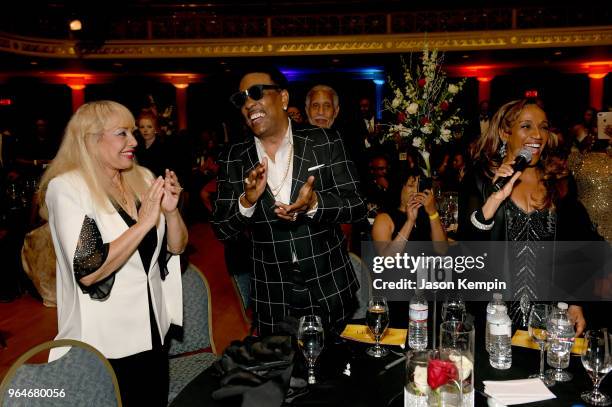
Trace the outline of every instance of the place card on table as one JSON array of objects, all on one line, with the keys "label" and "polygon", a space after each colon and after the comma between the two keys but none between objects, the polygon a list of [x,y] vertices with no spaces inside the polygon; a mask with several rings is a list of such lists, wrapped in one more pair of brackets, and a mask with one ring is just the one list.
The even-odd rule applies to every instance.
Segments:
[{"label": "place card on table", "polygon": [[[522,330],[517,330],[513,336],[511,344],[514,346],[518,346],[538,350],[540,349],[537,343],[530,338],[528,331]],[[584,338],[575,338],[574,344],[572,348],[571,352],[576,355],[581,355],[586,348],[586,343]]]},{"label": "place card on table", "polygon": [[493,398],[497,402],[503,405],[512,405],[529,403],[557,398],[544,384],[538,377],[533,379],[525,379],[501,381],[483,381],[485,393]]},{"label": "place card on table", "polygon": [[[345,328],[341,335],[343,338],[357,341],[371,344],[375,343],[374,339],[370,332],[368,327],[364,325],[352,324],[348,324]],[[391,345],[400,346],[406,343],[407,329],[388,328],[380,341],[381,345]]]}]

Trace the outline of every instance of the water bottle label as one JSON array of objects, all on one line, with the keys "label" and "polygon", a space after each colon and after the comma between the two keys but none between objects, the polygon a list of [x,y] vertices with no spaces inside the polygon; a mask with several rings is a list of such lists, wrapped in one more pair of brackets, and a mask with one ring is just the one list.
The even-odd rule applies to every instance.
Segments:
[{"label": "water bottle label", "polygon": [[418,322],[422,322],[427,320],[428,316],[428,309],[425,305],[425,307],[418,307],[418,308],[411,305],[410,308],[409,313],[409,317],[411,321]]},{"label": "water bottle label", "polygon": [[502,324],[497,324],[491,323],[490,326],[490,334],[493,335],[499,336],[503,335],[507,336],[511,336],[511,327],[510,325]]}]

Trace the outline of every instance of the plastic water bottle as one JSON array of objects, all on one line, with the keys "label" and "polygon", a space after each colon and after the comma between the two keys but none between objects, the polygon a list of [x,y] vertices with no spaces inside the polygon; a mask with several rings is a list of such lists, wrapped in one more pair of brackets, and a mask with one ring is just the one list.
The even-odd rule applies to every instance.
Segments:
[{"label": "plastic water bottle", "polygon": [[428,314],[428,303],[424,297],[419,293],[417,292],[415,296],[411,299],[409,306],[409,319],[408,340],[408,344],[411,349],[418,350],[423,350],[427,348],[428,340],[427,328]]},{"label": "plastic water bottle", "polygon": [[485,340],[485,349],[490,353],[490,342],[489,344],[490,336],[490,329],[489,322],[490,324],[490,319],[496,312],[496,306],[505,306],[501,293],[494,293],[493,298],[488,304],[486,308],[486,313],[487,313],[486,317]]},{"label": "plastic water bottle", "polygon": [[[547,363],[552,367],[556,368],[559,374],[563,373],[559,371],[568,367],[570,362],[570,353],[573,345],[575,332],[572,322],[569,319],[567,312],[568,308],[568,304],[560,301],[552,313],[547,324],[547,329],[549,341],[549,348],[547,352]],[[568,381],[561,379],[554,378],[560,381]]]},{"label": "plastic water bottle", "polygon": [[507,314],[505,305],[498,305],[496,308],[496,312],[491,316],[489,326],[489,342],[490,348],[489,357],[490,365],[494,368],[503,370],[511,368],[512,362],[511,337],[511,319]]}]

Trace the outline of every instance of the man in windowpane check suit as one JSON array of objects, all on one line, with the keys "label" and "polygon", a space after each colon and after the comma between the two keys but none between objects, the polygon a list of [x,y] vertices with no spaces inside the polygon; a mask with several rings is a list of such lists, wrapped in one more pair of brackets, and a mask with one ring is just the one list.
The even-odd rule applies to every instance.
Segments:
[{"label": "man in windowpane check suit", "polygon": [[356,303],[354,293],[359,288],[346,249],[339,223],[350,223],[365,218],[365,205],[359,193],[359,183],[353,162],[348,159],[344,146],[337,132],[317,128],[296,130],[292,128],[286,111],[289,100],[286,80],[282,73],[272,68],[262,68],[243,75],[238,91],[231,98],[232,103],[239,108],[254,136],[246,141],[233,145],[221,160],[218,178],[218,197],[215,203],[213,222],[217,235],[222,241],[236,238],[246,229],[250,230],[252,243],[250,255],[253,263],[253,272],[251,276],[251,303],[254,309],[254,325],[261,335],[280,330],[279,323],[290,317],[298,318],[307,314],[318,314],[328,326],[339,324],[354,312]]}]

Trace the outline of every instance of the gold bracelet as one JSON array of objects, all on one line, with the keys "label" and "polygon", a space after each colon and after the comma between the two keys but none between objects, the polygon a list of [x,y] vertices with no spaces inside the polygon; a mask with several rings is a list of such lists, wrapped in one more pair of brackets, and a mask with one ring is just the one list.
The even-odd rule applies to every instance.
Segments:
[{"label": "gold bracelet", "polygon": [[430,215],[429,214],[429,219],[432,220],[439,219],[439,213],[436,211],[434,214]]}]

